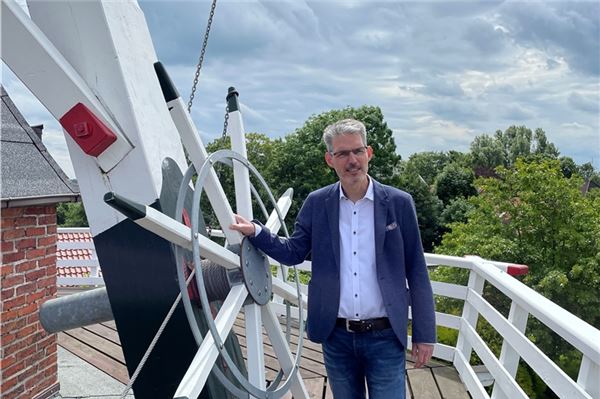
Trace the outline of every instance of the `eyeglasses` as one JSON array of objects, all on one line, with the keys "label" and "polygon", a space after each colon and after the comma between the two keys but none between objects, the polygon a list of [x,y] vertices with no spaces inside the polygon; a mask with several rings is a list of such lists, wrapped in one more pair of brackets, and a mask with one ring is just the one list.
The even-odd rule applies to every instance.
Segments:
[{"label": "eyeglasses", "polygon": [[332,156],[336,158],[337,159],[346,159],[349,157],[350,153],[354,154],[356,156],[360,156],[364,155],[367,151],[367,147],[363,145],[363,147],[356,148],[351,150],[342,150],[335,152],[330,152]]}]

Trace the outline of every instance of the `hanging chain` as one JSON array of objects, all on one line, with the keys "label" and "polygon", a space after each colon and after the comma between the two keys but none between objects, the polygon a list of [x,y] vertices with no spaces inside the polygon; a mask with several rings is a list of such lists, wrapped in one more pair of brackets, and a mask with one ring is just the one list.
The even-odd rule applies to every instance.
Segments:
[{"label": "hanging chain", "polygon": [[203,43],[196,70],[192,88],[189,100],[187,106],[188,114],[191,110],[193,101],[200,74],[201,69],[203,62],[207,46],[212,22],[216,6],[217,0],[213,0],[212,3],[210,12],[204,37]]},{"label": "hanging chain", "polygon": [[[227,135],[228,122],[229,116],[229,110],[228,106],[226,106],[225,111],[223,129],[221,137],[223,146],[225,143],[225,139]],[[220,168],[214,168],[216,174],[218,179],[220,179]],[[209,229],[209,236],[210,234],[210,230],[213,229],[209,226],[206,227]]]},{"label": "hanging chain", "polygon": [[225,111],[224,120],[224,124],[222,134],[222,139],[224,140],[227,134],[228,123],[229,115],[229,110],[228,106],[226,106]]}]

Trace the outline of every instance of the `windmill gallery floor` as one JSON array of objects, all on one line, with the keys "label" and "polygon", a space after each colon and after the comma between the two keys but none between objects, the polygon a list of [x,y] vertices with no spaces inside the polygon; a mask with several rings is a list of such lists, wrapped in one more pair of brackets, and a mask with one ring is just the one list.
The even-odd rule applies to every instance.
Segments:
[{"label": "windmill gallery floor", "polygon": [[[119,398],[129,380],[118,336],[114,322],[108,322],[67,331],[58,334],[59,350],[59,363],[60,397],[64,399],[106,399]],[[433,399],[437,398],[460,399],[470,398],[458,376],[456,370],[450,365],[433,360],[425,368],[414,369],[413,364],[407,360],[407,392],[411,398],[420,398]],[[333,398],[328,385],[320,346],[305,339],[301,365],[301,372],[311,398]],[[272,378],[277,374],[278,364],[266,334],[263,334],[265,359],[267,378]],[[244,315],[240,314],[234,328],[245,356],[245,339],[243,335]],[[291,349],[295,350],[298,334],[297,330],[291,330]],[[131,393],[127,398],[134,398]]]}]

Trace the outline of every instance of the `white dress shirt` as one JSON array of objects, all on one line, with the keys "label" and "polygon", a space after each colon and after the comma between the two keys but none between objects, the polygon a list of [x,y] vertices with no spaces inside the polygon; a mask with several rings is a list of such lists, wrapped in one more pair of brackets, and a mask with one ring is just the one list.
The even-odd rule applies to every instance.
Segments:
[{"label": "white dress shirt", "polygon": [[[364,197],[355,203],[346,197],[340,185],[339,210],[340,258],[340,303],[338,313],[338,317],[357,320],[361,320],[387,316],[377,278],[375,252],[374,221],[374,206],[373,183],[369,177],[369,184]],[[261,226],[255,223],[255,237],[262,231]]]},{"label": "white dress shirt", "polygon": [[375,251],[374,222],[374,200],[372,179],[369,177],[369,184],[364,197],[355,203],[346,197],[340,185],[339,223],[340,245],[340,303],[338,313],[338,317],[350,319],[368,319],[387,316],[377,278]]}]

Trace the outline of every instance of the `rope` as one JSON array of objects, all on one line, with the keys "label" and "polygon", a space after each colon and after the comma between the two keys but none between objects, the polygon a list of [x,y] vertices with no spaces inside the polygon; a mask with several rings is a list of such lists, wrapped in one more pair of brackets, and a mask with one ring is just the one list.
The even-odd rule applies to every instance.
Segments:
[{"label": "rope", "polygon": [[[170,309],[154,337],[143,356],[131,378],[120,397],[120,399],[124,399],[132,387],[150,355],[156,344],[158,340],[162,334],[168,322],[172,316],[178,305],[182,297],[181,291],[170,308]],[[187,286],[191,280],[194,276],[196,271],[194,268],[188,277],[186,281]]]}]

